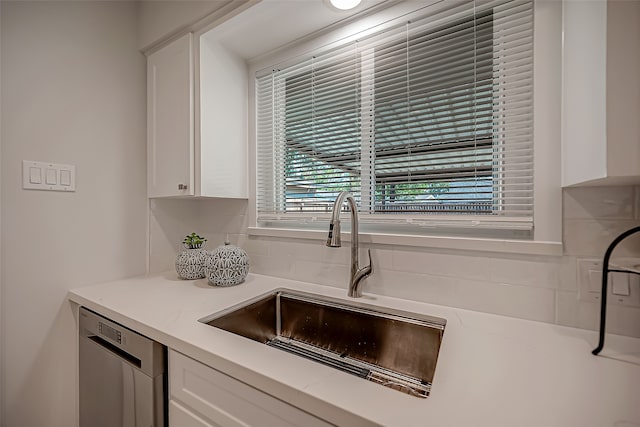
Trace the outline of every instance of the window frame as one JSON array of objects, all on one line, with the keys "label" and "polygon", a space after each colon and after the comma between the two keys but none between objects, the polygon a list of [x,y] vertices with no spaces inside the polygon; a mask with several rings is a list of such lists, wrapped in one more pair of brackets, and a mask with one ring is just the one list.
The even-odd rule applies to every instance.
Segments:
[{"label": "window frame", "polygon": [[[562,20],[561,7],[552,3],[534,1],[534,163],[536,170],[534,174],[534,230],[531,239],[522,240],[491,236],[472,237],[440,235],[406,235],[402,231],[386,229],[383,220],[381,226],[369,232],[361,233],[361,241],[366,243],[416,246],[549,255],[558,255],[562,254],[561,232],[562,216],[560,178],[560,115],[561,26]],[[283,62],[320,47],[330,48],[348,42],[368,32],[362,30],[363,25],[370,27],[381,24],[393,25],[424,12],[411,10],[415,8],[407,2],[345,26],[311,38],[303,39],[286,50],[267,55],[250,63],[250,146],[251,195],[249,205],[249,235],[310,239],[323,238],[324,219],[317,215],[300,215],[309,223],[319,223],[318,229],[307,229],[294,224],[277,227],[262,227],[257,224],[256,205],[256,146],[255,73],[270,64]],[[455,218],[449,218],[450,223],[457,227]],[[438,6],[438,2],[421,8]],[[467,223],[468,227],[473,228],[473,224]]]}]

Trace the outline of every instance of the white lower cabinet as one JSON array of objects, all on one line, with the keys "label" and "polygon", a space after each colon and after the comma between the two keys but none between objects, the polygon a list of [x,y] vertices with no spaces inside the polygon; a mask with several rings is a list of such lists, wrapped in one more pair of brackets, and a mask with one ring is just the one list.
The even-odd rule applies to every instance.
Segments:
[{"label": "white lower cabinet", "polygon": [[188,427],[217,427],[222,425],[220,424],[209,422],[211,420],[206,420],[197,415],[174,400],[169,401],[169,426]]},{"label": "white lower cabinet", "polygon": [[210,426],[233,427],[239,426],[276,427],[293,426],[316,427],[332,426],[320,419],[271,396],[173,350],[169,350],[169,390],[170,394],[169,411],[169,427],[206,427]]}]

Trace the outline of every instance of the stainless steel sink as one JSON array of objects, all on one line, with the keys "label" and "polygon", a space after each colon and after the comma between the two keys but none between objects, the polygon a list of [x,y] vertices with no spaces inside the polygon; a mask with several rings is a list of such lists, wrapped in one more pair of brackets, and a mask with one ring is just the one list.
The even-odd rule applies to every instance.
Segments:
[{"label": "stainless steel sink", "polygon": [[376,307],[358,302],[351,303],[322,296],[281,289],[204,318],[200,322],[333,367],[415,396],[425,397],[429,395],[446,322],[444,319]]}]

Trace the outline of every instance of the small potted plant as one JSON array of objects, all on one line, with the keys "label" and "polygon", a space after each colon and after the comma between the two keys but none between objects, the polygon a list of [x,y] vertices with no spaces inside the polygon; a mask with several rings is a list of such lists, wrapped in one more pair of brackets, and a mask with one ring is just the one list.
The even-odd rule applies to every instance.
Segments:
[{"label": "small potted plant", "polygon": [[182,243],[186,249],[179,253],[176,259],[175,264],[176,271],[179,277],[186,280],[193,280],[203,278],[205,277],[205,263],[209,253],[202,247],[207,240],[194,232],[185,237]]},{"label": "small potted plant", "polygon": [[200,249],[202,246],[207,240],[207,239],[198,235],[194,232],[189,235],[187,235],[183,241],[183,245],[188,249]]}]

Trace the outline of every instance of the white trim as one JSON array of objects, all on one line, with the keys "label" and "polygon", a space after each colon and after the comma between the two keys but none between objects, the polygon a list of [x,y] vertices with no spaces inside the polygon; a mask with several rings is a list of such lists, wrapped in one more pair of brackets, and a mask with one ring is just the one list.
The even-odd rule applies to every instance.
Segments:
[{"label": "white trim", "polygon": [[[404,225],[411,224],[432,227],[449,227],[498,230],[496,229],[532,231],[532,218],[528,217],[516,218],[508,218],[497,216],[469,215],[426,215],[390,214],[385,215],[375,214],[369,214],[359,209],[359,218],[360,224],[389,224]],[[260,214],[258,223],[271,222],[297,222],[305,224],[325,221],[323,227],[330,222],[331,214],[329,211],[325,212],[288,212],[284,214]]]},{"label": "white trim", "polygon": [[205,16],[198,18],[175,29],[161,38],[143,47],[140,51],[147,56],[171,43],[175,40],[190,32],[194,33],[198,37],[215,27],[232,18],[263,0],[228,0],[225,4],[214,10]]},{"label": "white trim", "polygon": [[562,84],[562,2],[534,1],[534,89],[534,128],[533,132],[534,144],[534,241],[562,241],[562,190],[561,186],[562,160],[561,136]]},{"label": "white trim", "polygon": [[[562,242],[520,241],[513,240],[455,237],[421,236],[373,233],[359,233],[359,242],[367,244],[372,244],[419,247],[500,253],[552,256],[563,256]],[[274,228],[248,227],[247,232],[249,236],[277,237],[284,238],[314,240],[321,242],[325,241],[327,237],[327,231],[282,229]],[[350,241],[350,232],[340,234],[344,241]]]}]

